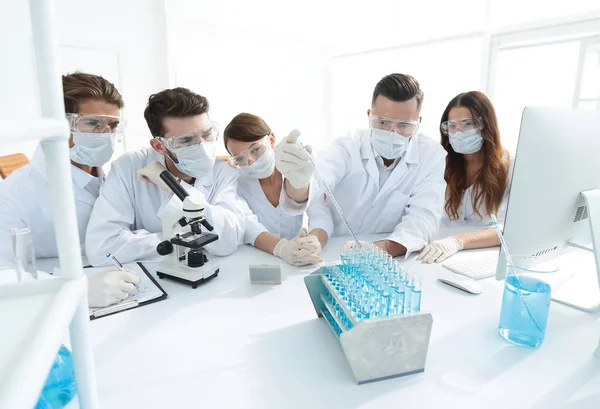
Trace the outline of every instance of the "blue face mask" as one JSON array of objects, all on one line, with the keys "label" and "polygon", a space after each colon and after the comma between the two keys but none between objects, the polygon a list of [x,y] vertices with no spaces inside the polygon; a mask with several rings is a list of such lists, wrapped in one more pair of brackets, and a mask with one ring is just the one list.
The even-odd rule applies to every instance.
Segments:
[{"label": "blue face mask", "polygon": [[457,132],[453,135],[449,136],[449,141],[453,149],[456,153],[463,154],[470,154],[475,153],[480,151],[483,145],[483,139],[481,136],[480,132],[470,133],[461,132]]},{"label": "blue face mask", "polygon": [[376,154],[386,159],[396,159],[402,157],[408,147],[410,139],[396,133],[374,128],[375,129],[371,129],[371,144]]}]

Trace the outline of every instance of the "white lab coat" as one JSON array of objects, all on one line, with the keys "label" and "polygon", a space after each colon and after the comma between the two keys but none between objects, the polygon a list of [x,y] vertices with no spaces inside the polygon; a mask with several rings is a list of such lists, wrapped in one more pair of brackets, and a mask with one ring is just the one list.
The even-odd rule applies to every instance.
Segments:
[{"label": "white lab coat", "polygon": [[[86,240],[86,254],[90,263],[95,266],[109,263],[105,255],[110,252],[123,263],[135,261],[157,261],[161,258],[156,252],[156,245],[163,240],[161,217],[176,209],[180,210],[182,205],[178,197],[163,190],[154,184],[141,181],[136,172],[156,160],[165,165],[165,158],[150,147],[141,150],[127,153],[112,163],[111,171],[102,189],[89,221]],[[220,256],[228,255],[234,252],[242,242],[244,227],[245,204],[239,197],[236,191],[237,171],[222,161],[217,159],[212,172],[202,179],[196,179],[193,187],[184,182],[180,183],[189,193],[205,201],[204,214],[207,220],[214,228],[213,233],[218,234],[220,239],[204,247],[211,253]]]},{"label": "white lab coat", "polygon": [[[12,264],[12,241],[7,229],[16,227],[21,228],[27,227],[31,229],[32,233],[36,258],[56,258],[58,254],[53,219],[50,204],[50,188],[46,175],[46,164],[42,146],[38,145],[30,164],[13,172],[10,177],[0,183],[0,265],[7,264]],[[72,178],[80,242],[82,254],[84,250],[85,233],[93,206],[97,198],[101,183],[104,177],[100,167],[99,177],[95,177],[74,166],[71,166]]]},{"label": "white lab coat", "polygon": [[244,237],[244,243],[254,245],[257,237],[264,232],[268,232],[275,236],[280,238],[291,239],[297,237],[302,227],[303,216],[306,206],[306,202],[301,204],[295,202],[288,196],[282,183],[279,205],[275,208],[268,200],[260,184],[259,180],[241,175],[238,180],[238,185],[237,189],[238,193],[247,203],[252,213],[247,215]]},{"label": "white lab coat", "polygon": [[[473,194],[474,187],[470,186],[464,193],[461,203],[458,210],[458,219],[450,220],[449,215],[444,211],[442,222],[444,226],[449,227],[457,225],[470,225],[486,227],[492,226],[492,220],[486,212],[484,200],[481,202],[478,209],[482,217],[478,216],[475,212],[473,206]],[[503,225],[506,213],[509,194],[512,181],[512,175],[514,162],[514,158],[507,152],[504,157],[504,160],[509,162],[509,170],[507,176],[507,183],[500,207],[496,216],[499,224]]]},{"label": "white lab coat", "polygon": [[[407,255],[411,252],[419,250],[435,237],[438,232],[443,210],[445,188],[444,173],[446,153],[439,143],[419,133],[412,138],[407,150],[384,183],[380,187],[380,177],[375,155],[370,142],[370,129],[359,129],[344,137],[334,140],[332,146],[316,157],[316,165],[319,172],[332,190],[354,232],[358,235],[365,234],[390,233],[387,239],[401,244],[407,248]],[[325,190],[317,181],[313,179],[307,212],[310,223],[310,229],[319,228],[325,230],[329,236],[336,235],[348,235],[347,230],[334,206],[326,197]]]}]

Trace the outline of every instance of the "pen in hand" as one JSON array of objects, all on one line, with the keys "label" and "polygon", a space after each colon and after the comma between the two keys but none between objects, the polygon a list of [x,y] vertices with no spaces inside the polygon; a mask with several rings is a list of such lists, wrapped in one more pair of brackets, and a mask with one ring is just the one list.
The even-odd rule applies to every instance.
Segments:
[{"label": "pen in hand", "polygon": [[[111,260],[112,263],[116,266],[118,270],[123,272],[127,271],[123,265],[115,256],[110,253],[107,253],[107,258]],[[139,281],[138,284],[134,284],[137,289],[139,285]],[[137,275],[135,272],[131,271],[130,272],[132,273],[136,275]]]},{"label": "pen in hand", "polygon": [[117,260],[117,258],[110,253],[108,253],[106,257],[110,259],[115,266],[121,271],[125,271],[124,267],[121,262]]}]

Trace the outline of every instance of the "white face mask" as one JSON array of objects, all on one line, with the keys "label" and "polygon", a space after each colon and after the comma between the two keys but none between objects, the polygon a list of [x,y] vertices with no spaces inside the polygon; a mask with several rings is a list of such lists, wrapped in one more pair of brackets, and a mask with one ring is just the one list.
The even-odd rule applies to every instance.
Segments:
[{"label": "white face mask", "polygon": [[215,161],[215,156],[216,146],[214,141],[210,142],[206,142],[183,148],[177,151],[177,155],[178,163],[173,162],[179,171],[195,178],[200,179],[207,175],[212,173]]},{"label": "white face mask", "polygon": [[275,168],[275,164],[274,151],[269,147],[255,162],[250,165],[246,166],[239,166],[240,174],[247,176],[251,178],[262,179],[266,178],[272,175]]},{"label": "white face mask", "polygon": [[454,151],[460,154],[470,154],[475,153],[480,151],[483,145],[483,139],[481,136],[480,132],[471,133],[457,132],[453,135],[449,136],[449,141]]},{"label": "white face mask", "polygon": [[407,150],[410,139],[406,137],[399,135],[396,133],[374,128],[375,129],[371,129],[371,144],[376,154],[386,159],[393,159],[400,158]]},{"label": "white face mask", "polygon": [[70,157],[72,161],[82,165],[97,167],[101,166],[108,162],[112,156],[114,151],[114,142],[116,135],[115,133],[86,133],[73,131],[72,133],[74,146],[70,150]]}]

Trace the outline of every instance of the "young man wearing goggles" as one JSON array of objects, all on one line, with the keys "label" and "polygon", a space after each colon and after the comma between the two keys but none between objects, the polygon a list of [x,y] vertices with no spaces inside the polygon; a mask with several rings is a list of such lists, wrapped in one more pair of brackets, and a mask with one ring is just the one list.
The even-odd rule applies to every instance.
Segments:
[{"label": "young man wearing goggles", "polygon": [[[371,106],[367,111],[369,128],[355,130],[345,137],[337,139],[315,159],[319,172],[333,192],[351,226],[356,234],[374,234],[387,233],[388,237],[374,243],[393,256],[405,255],[421,249],[434,238],[438,231],[443,211],[445,186],[444,173],[446,152],[437,142],[418,132],[420,121],[420,111],[424,96],[416,79],[405,74],[390,74],[379,81],[374,90]],[[316,235],[323,246],[330,235],[348,235],[347,230],[338,213],[328,199],[323,186],[313,179],[310,188],[310,199],[307,211],[310,220],[311,234]]]},{"label": "young man wearing goggles", "polygon": [[[70,153],[72,177],[81,249],[85,248],[85,234],[89,218],[104,180],[102,166],[112,158],[115,140],[124,131],[125,121],[119,114],[124,105],[123,98],[114,85],[100,76],[78,72],[62,76],[62,80],[66,117],[71,127]],[[42,147],[38,145],[30,164],[14,172],[0,184],[0,264],[11,264],[12,243],[8,228],[27,228],[31,229],[36,258],[58,258],[53,219],[49,205],[49,190],[44,153]],[[102,307],[124,299],[134,292],[139,279],[135,273],[111,267],[88,277],[88,298],[90,307]]]},{"label": "young man wearing goggles", "polygon": [[156,246],[162,239],[162,217],[181,209],[182,203],[166,186],[158,176],[165,168],[177,178],[188,192],[203,203],[205,217],[220,239],[204,247],[213,254],[221,256],[232,254],[242,242],[244,231],[244,216],[248,208],[236,193],[237,171],[222,161],[215,162],[215,150],[219,132],[217,125],[208,118],[209,105],[206,98],[182,87],[165,90],[150,96],[144,115],[153,138],[149,141],[152,147],[127,153],[113,163],[110,173],[91,216],[87,232],[87,240],[90,245],[86,249],[89,261],[94,265],[106,263],[106,253],[112,253],[122,262],[158,260]]}]

